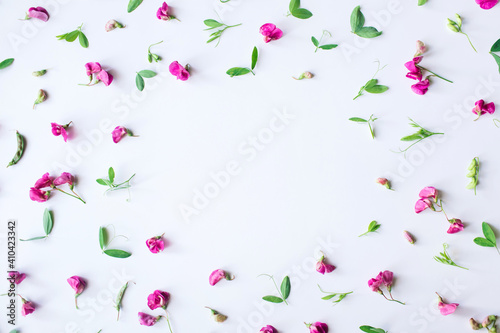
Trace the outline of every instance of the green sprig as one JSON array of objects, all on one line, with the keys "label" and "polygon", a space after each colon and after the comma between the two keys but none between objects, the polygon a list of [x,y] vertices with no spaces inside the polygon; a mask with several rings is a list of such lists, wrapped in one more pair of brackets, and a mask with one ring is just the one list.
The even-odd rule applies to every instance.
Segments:
[{"label": "green sprig", "polygon": [[353,293],[353,291],[344,293],[330,292],[325,291],[321,288],[319,284],[318,283],[318,287],[322,293],[326,294],[328,294],[320,299],[325,300],[331,300],[334,304],[334,305],[339,303],[348,295]]},{"label": "green sprig", "polygon": [[453,266],[467,270],[469,269],[456,264],[451,258],[447,252],[448,244],[444,243],[443,246],[443,252],[440,252],[439,256],[434,256],[434,259],[438,262],[448,265]]},{"label": "green sprig", "polygon": [[331,33],[329,31],[325,30],[324,29],[319,41],[316,37],[312,36],[311,39],[312,42],[315,47],[315,54],[318,50],[319,49],[326,50],[330,50],[335,48],[338,47],[338,44],[327,44],[321,45],[321,43],[324,37],[332,37]]},{"label": "green sprig", "polygon": [[479,167],[479,161],[478,157],[475,157],[470,164],[468,168],[469,173],[465,176],[471,179],[470,183],[465,187],[468,189],[473,189],[474,191],[475,196],[476,194],[476,188],[478,183]]},{"label": "green sprig", "polygon": [[274,278],[272,275],[264,274],[262,274],[258,276],[266,276],[270,278],[272,280],[275,287],[279,295],[279,297],[271,295],[266,296],[262,297],[262,299],[268,302],[275,303],[282,303],[284,302],[287,306],[288,304],[287,300],[290,294],[291,288],[290,278],[287,276],[284,277],[281,284],[279,289]]},{"label": "green sprig", "polygon": [[227,74],[231,77],[245,75],[251,73],[254,75],[256,74],[252,71],[255,69],[258,59],[258,51],[257,47],[254,47],[253,49],[251,61],[251,66],[250,68],[246,67],[234,67],[227,70],[226,74]]},{"label": "green sprig", "polygon": [[380,67],[380,62],[377,61],[378,65],[377,71],[375,73],[372,78],[365,85],[361,87],[358,93],[353,99],[354,100],[363,95],[364,90],[365,91],[372,94],[380,94],[385,92],[390,88],[387,86],[378,84],[378,80],[374,78],[378,73],[380,71],[386,67],[387,66]]},{"label": "green sprig", "polygon": [[158,55],[151,52],[151,47],[160,44],[164,42],[162,41],[155,43],[150,45],[148,48],[148,54],[147,58],[149,63],[152,63],[153,61],[158,62],[162,60],[162,58]]},{"label": "green sprig", "polygon": [[[116,184],[114,183],[115,177],[115,172],[114,170],[111,166],[108,170],[108,179],[102,178],[96,179],[96,182],[101,185],[110,187],[103,193],[105,194],[112,191],[120,190],[124,189],[128,189],[131,187],[130,183],[131,179],[136,175],[134,173],[130,178],[125,181],[121,183]],[[130,190],[129,192],[129,200],[130,198]]]},{"label": "green sprig", "polygon": [[211,34],[209,40],[205,43],[210,43],[216,40],[217,40],[216,47],[219,45],[222,35],[227,29],[243,25],[241,24],[231,25],[227,25],[223,23],[213,19],[206,19],[208,20],[204,20],[204,24],[209,28],[203,30],[210,30],[219,28],[218,30],[212,33]]},{"label": "green sprig", "polygon": [[361,237],[368,234],[369,233],[376,232],[381,226],[381,224],[378,224],[378,222],[374,220],[375,221],[370,222],[369,227],[368,225],[368,230],[364,233],[358,236],[359,237]]},{"label": "green sprig", "polygon": [[64,40],[68,42],[74,42],[78,37],[80,45],[84,48],[88,48],[89,46],[89,42],[86,36],[82,31],[83,23],[77,28],[77,29],[71,32],[56,36],[59,40]]},{"label": "green sprig", "polygon": [[401,138],[401,141],[409,142],[416,141],[413,143],[405,149],[403,150],[399,149],[401,150],[398,152],[404,153],[408,150],[413,146],[423,140],[429,137],[436,135],[444,135],[444,133],[442,133],[432,132],[424,128],[418,124],[410,118],[409,117],[410,122],[410,126],[420,129],[418,131],[410,135]]},{"label": "green sprig", "polygon": [[349,118],[349,120],[360,124],[364,123],[368,124],[372,138],[373,139],[375,138],[375,134],[373,126],[373,123],[379,118],[374,118],[374,115],[372,114],[369,119],[365,119],[358,117],[353,117]]},{"label": "green sprig", "polygon": [[474,50],[477,53],[476,49],[472,43],[468,35],[462,31],[462,19],[460,15],[459,14],[455,14],[455,20],[447,19],[447,27],[452,31],[458,33],[460,33],[466,36],[471,46]]}]

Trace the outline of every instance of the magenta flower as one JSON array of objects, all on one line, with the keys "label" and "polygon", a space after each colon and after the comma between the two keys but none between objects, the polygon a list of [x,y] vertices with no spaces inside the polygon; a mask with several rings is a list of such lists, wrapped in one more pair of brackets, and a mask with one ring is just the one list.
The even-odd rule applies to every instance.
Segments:
[{"label": "magenta flower", "polygon": [[77,276],[73,276],[69,278],[68,277],[67,281],[71,287],[72,287],[75,292],[75,305],[78,310],[77,299],[79,295],[83,292],[86,286],[86,283],[81,277]]},{"label": "magenta flower", "polygon": [[428,186],[428,187],[423,188],[419,193],[420,198],[431,198],[435,200],[433,201],[436,201],[438,197],[438,192],[436,188]]},{"label": "magenta flower", "polygon": [[67,129],[70,125],[73,122],[71,122],[65,125],[60,125],[56,123],[51,123],[52,130],[52,134],[55,136],[62,136],[65,142],[67,142],[68,136]]},{"label": "magenta flower", "polygon": [[132,132],[132,131],[123,126],[118,126],[112,131],[112,135],[113,141],[114,143],[118,143],[120,140],[126,136],[136,137]]},{"label": "magenta flower", "polygon": [[156,13],[157,18],[161,20],[168,21],[173,19],[177,19],[176,17],[168,13],[169,9],[169,7],[165,1],[157,11],[157,15]]},{"label": "magenta flower", "polygon": [[40,189],[48,187],[52,187],[54,179],[53,178],[49,176],[49,173],[45,173],[41,178],[37,180],[33,188]]},{"label": "magenta flower", "polygon": [[40,202],[44,202],[48,200],[50,192],[45,191],[32,187],[30,190],[29,195],[31,200],[33,201]]},{"label": "magenta flower", "polygon": [[156,310],[154,309],[161,308],[166,309],[168,303],[170,299],[170,294],[167,292],[162,291],[158,290],[156,290],[151,294],[147,297],[148,303],[148,307],[152,310]]},{"label": "magenta flower", "polygon": [[32,7],[28,9],[28,12],[25,19],[27,20],[31,18],[35,18],[41,20],[45,22],[47,22],[49,18],[49,15],[46,9],[42,7]]},{"label": "magenta flower", "polygon": [[438,295],[439,299],[438,307],[439,309],[441,314],[445,316],[454,313],[459,305],[460,304],[454,303],[445,303],[440,295],[436,293]]},{"label": "magenta flower", "polygon": [[163,235],[159,236],[153,237],[146,241],[146,244],[151,253],[158,253],[163,251],[165,247],[165,244],[162,238]]},{"label": "magenta flower", "polygon": [[412,91],[417,94],[420,95],[424,95],[427,93],[430,82],[428,79],[426,79],[421,81],[411,86]]},{"label": "magenta flower", "polygon": [[264,40],[267,44],[268,43],[273,40],[277,40],[281,38],[283,34],[282,30],[278,28],[274,24],[270,23],[266,23],[260,27],[260,33],[264,36]]},{"label": "magenta flower", "polygon": [[104,70],[102,70],[97,74],[96,79],[102,82],[103,82],[105,86],[109,86],[112,82],[113,81],[113,77],[111,74]]},{"label": "magenta flower", "polygon": [[[371,290],[380,294],[388,301],[393,301],[404,305],[406,304],[393,298],[391,291],[393,283],[393,272],[386,270],[378,274],[376,278],[373,278],[368,281],[368,285]],[[381,289],[382,286],[385,286],[390,298],[387,297]]]},{"label": "magenta flower", "polygon": [[142,312],[139,312],[138,314],[140,325],[148,326],[152,326],[156,324],[156,322],[162,317],[160,316],[155,317]]},{"label": "magenta flower", "polygon": [[[85,204],[85,202],[74,190],[74,177],[68,173],[64,172],[55,180],[49,176],[49,173],[45,173],[40,179],[36,181],[35,185],[30,190],[30,199],[34,201],[40,202],[44,202],[48,200],[51,191],[58,191],[70,196],[79,200]],[[68,184],[70,189],[72,193],[68,193],[57,187],[64,184]],[[48,187],[52,188],[48,191],[40,190]]]},{"label": "magenta flower", "polygon": [[324,323],[320,322],[314,322],[316,323],[309,324],[305,324],[308,329],[309,327],[310,333],[328,333],[328,325]]},{"label": "magenta flower", "polygon": [[278,333],[278,331],[274,327],[270,325],[266,325],[265,327],[261,328],[259,332],[268,333]]},{"label": "magenta flower", "polygon": [[415,207],[415,211],[417,214],[420,213],[428,208],[434,210],[433,204],[432,203],[429,199],[425,198],[426,199],[420,199],[416,202]]},{"label": "magenta flower", "polygon": [[488,10],[494,7],[499,1],[500,0],[475,0],[478,5],[483,9]]},{"label": "magenta flower", "polygon": [[176,61],[173,61],[169,66],[169,70],[172,75],[176,76],[178,80],[185,81],[189,79],[190,75],[189,71],[188,70],[188,65],[186,65],[186,68],[181,65]]},{"label": "magenta flower", "polygon": [[382,285],[382,281],[377,277],[377,278],[372,278],[368,281],[368,285],[371,290],[375,292],[381,292],[380,287]]},{"label": "magenta flower", "polygon": [[234,279],[234,278],[235,277],[221,269],[217,269],[210,274],[209,279],[209,283],[212,287],[213,286],[223,279],[230,281]]},{"label": "magenta flower", "polygon": [[22,316],[26,316],[34,312],[36,308],[35,309],[35,305],[32,302],[28,301],[23,298],[22,299],[22,303],[21,312]]},{"label": "magenta flower", "polygon": [[422,77],[422,70],[416,65],[420,63],[423,58],[424,57],[420,56],[418,57],[414,57],[412,61],[405,63],[405,67],[410,71],[406,74],[406,77],[416,80],[421,81]]},{"label": "magenta flower", "polygon": [[56,187],[57,186],[65,184],[69,184],[71,187],[73,184],[73,177],[70,173],[64,172],[61,175],[55,179],[53,183]]},{"label": "magenta flower", "polygon": [[[100,63],[96,62],[90,62],[85,64],[85,66],[86,72],[88,77],[89,75],[89,83],[87,84],[81,84],[83,85],[92,86],[100,82],[103,82],[105,86],[109,86],[112,82],[113,80],[113,76],[108,72],[102,69]],[[94,82],[91,81],[94,79]]]},{"label": "magenta flower", "polygon": [[447,231],[448,234],[454,234],[464,230],[464,226],[461,220],[459,219],[450,219],[449,221],[451,224],[448,230]]},{"label": "magenta flower", "polygon": [[9,279],[8,277],[9,282],[14,283],[17,285],[18,285],[26,278],[26,274],[25,273],[21,273],[17,271],[12,271],[10,272],[9,273]]},{"label": "magenta flower", "polygon": [[320,259],[316,264],[316,271],[324,275],[325,273],[329,273],[336,269],[336,267],[332,265],[325,263],[325,257],[323,254]]},{"label": "magenta flower", "polygon": [[85,67],[87,75],[88,76],[92,77],[92,74],[99,73],[102,69],[100,63],[96,62],[90,62],[85,64]]},{"label": "magenta flower", "polygon": [[478,116],[475,120],[479,119],[480,116],[487,113],[492,115],[495,111],[495,105],[493,102],[485,104],[484,100],[481,99],[476,102],[475,101],[475,106],[472,111],[472,112]]}]

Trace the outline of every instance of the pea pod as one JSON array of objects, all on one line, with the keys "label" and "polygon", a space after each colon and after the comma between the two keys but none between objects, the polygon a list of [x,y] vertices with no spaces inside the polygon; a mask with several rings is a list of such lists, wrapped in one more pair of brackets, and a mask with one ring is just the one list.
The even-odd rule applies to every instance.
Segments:
[{"label": "pea pod", "polygon": [[23,155],[25,146],[25,141],[23,136],[17,131],[16,130],[17,144],[17,150],[13,158],[10,163],[6,166],[8,167],[17,164]]},{"label": "pea pod", "polygon": [[122,300],[124,296],[124,294],[128,287],[129,282],[126,283],[126,284],[122,286],[116,298],[115,305],[115,307],[118,312],[117,321],[119,320],[119,316],[121,307]]}]

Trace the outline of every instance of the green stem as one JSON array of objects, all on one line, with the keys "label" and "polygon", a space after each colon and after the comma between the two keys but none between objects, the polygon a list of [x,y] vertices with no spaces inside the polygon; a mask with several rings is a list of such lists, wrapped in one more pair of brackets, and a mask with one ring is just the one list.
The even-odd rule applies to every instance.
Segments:
[{"label": "green stem", "polygon": [[166,316],[167,317],[165,317],[167,321],[168,326],[171,333],[173,333],[169,319],[168,313],[165,308]]},{"label": "green stem", "polygon": [[468,35],[465,33],[461,31],[459,32],[466,36],[471,46],[474,50],[477,54],[477,51],[473,44],[472,43]]},{"label": "green stem", "polygon": [[356,96],[352,99],[355,100],[359,97],[363,95],[362,91],[363,92],[365,87],[363,86],[359,91],[357,96]]},{"label": "green stem", "polygon": [[368,122],[368,124],[372,138],[373,140],[375,137],[374,132],[370,122]]},{"label": "green stem", "polygon": [[435,76],[450,83],[453,83],[453,81],[447,79],[426,68],[421,66],[417,65],[417,67],[423,70],[427,71],[431,73]]},{"label": "green stem", "polygon": [[86,204],[86,203],[82,198],[77,195],[73,195],[62,190],[58,188],[54,188],[54,189],[59,191],[65,194],[75,198],[79,200],[85,204]]}]

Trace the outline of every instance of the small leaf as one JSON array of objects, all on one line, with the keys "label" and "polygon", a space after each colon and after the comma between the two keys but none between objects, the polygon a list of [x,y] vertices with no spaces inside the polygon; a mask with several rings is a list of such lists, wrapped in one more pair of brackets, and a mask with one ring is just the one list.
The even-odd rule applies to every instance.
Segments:
[{"label": "small leaf", "polygon": [[491,243],[490,241],[486,239],[481,237],[478,237],[474,239],[474,243],[475,243],[480,246],[485,247],[495,247],[495,244]]},{"label": "small leaf", "polygon": [[492,46],[490,50],[490,52],[500,52],[500,39],[498,39]]},{"label": "small leaf", "polygon": [[466,187],[466,189],[474,189],[476,187],[477,183],[475,180],[472,180]]},{"label": "small leaf", "polygon": [[30,241],[44,239],[48,237],[46,236],[38,236],[40,237],[36,237],[27,239],[20,239],[20,241]]},{"label": "small leaf", "polygon": [[374,86],[378,83],[378,79],[373,79],[369,80],[365,85],[365,88],[369,87],[373,87]]},{"label": "small leaf", "polygon": [[275,296],[264,296],[262,299],[269,302],[274,303],[282,303],[283,301],[284,300],[280,298]]},{"label": "small leaf", "polygon": [[48,236],[51,232],[53,228],[53,220],[51,212],[47,209],[45,209],[43,216],[43,227],[46,235]]},{"label": "small leaf", "polygon": [[55,37],[59,39],[57,40],[61,40],[65,39],[68,34],[69,33],[64,33],[66,34],[59,35]]},{"label": "small leaf", "polygon": [[314,45],[314,46],[319,47],[319,42],[316,37],[312,36],[311,39],[311,40]]},{"label": "small leaf", "polygon": [[108,236],[107,229],[104,227],[100,227],[99,232],[99,239],[100,247],[103,251],[108,244]]},{"label": "small leaf", "polygon": [[379,32],[376,28],[372,27],[362,27],[355,33],[359,36],[363,38],[374,38],[379,36],[383,33],[381,32]]},{"label": "small leaf", "polygon": [[483,221],[482,226],[483,233],[486,239],[493,244],[496,245],[496,237],[494,232],[488,223],[484,222]]},{"label": "small leaf", "polygon": [[307,19],[313,16],[313,15],[309,10],[302,8],[298,8],[294,10],[290,13],[295,17],[301,19]]},{"label": "small leaf", "polygon": [[234,67],[230,69],[225,73],[227,74],[231,77],[244,75],[249,73],[252,71],[248,68]]},{"label": "small leaf", "polygon": [[336,294],[330,294],[332,295],[327,295],[327,296],[320,298],[324,300],[329,300],[336,296]]},{"label": "small leaf", "polygon": [[369,224],[368,229],[368,231],[373,232],[377,230],[382,226],[375,221],[373,221]]},{"label": "small leaf", "polygon": [[374,85],[376,86],[369,87],[365,87],[365,89],[368,93],[377,94],[383,93],[387,91],[389,88],[388,86],[382,85]]},{"label": "small leaf", "polygon": [[401,138],[401,141],[414,141],[419,140],[423,138],[421,134],[419,133],[414,133],[414,134]]},{"label": "small leaf", "polygon": [[427,3],[428,0],[418,0],[418,6],[421,6]]},{"label": "small leaf", "polygon": [[361,330],[364,332],[371,333],[386,333],[385,330],[377,328],[376,328],[369,326],[361,326],[360,329]]},{"label": "small leaf", "polygon": [[324,50],[330,50],[335,48],[338,47],[338,44],[327,44],[319,46],[319,48],[323,49]]},{"label": "small leaf", "polygon": [[211,19],[208,19],[204,21],[204,24],[212,29],[215,28],[222,26],[223,26],[223,24],[215,20]]},{"label": "small leaf", "polygon": [[364,123],[368,122],[368,121],[362,118],[354,117],[348,119],[351,121],[356,122],[360,122]]},{"label": "small leaf", "polygon": [[110,183],[113,183],[115,178],[115,173],[113,168],[111,166],[108,170],[108,175]]},{"label": "small leaf", "polygon": [[356,6],[351,14],[350,22],[351,26],[352,33],[356,33],[364,26],[365,22],[365,18],[363,14],[360,9],[360,6]]},{"label": "small leaf", "polygon": [[100,184],[100,185],[109,186],[109,181],[108,181],[104,179],[96,179],[96,182]]},{"label": "small leaf", "polygon": [[131,256],[131,253],[122,250],[114,249],[107,249],[109,250],[105,250],[104,253],[109,256],[117,258],[127,258]]},{"label": "small leaf", "polygon": [[144,78],[151,78],[156,76],[157,74],[156,72],[149,70],[142,70],[137,73]]},{"label": "small leaf", "polygon": [[1,62],[0,63],[0,69],[3,69],[9,66],[14,62],[14,58],[9,58],[7,59],[6,59]]},{"label": "small leaf", "polygon": [[251,68],[252,70],[255,69],[256,63],[257,65],[258,55],[258,51],[257,47],[254,47],[252,54],[252,59]]},{"label": "small leaf", "polygon": [[285,276],[282,282],[280,287],[281,293],[284,299],[286,300],[289,296],[291,288],[290,279],[288,276]]},{"label": "small leaf", "polygon": [[80,33],[80,31],[78,30],[76,30],[69,33],[65,36],[65,40],[68,42],[74,42],[78,37]]},{"label": "small leaf", "polygon": [[130,0],[128,5],[127,12],[130,13],[136,9],[143,1],[144,0]]},{"label": "small leaf", "polygon": [[143,91],[145,86],[145,83],[143,77],[139,74],[137,74],[136,77],[136,85],[139,91]]},{"label": "small leaf", "polygon": [[83,32],[80,31],[78,36],[79,38],[80,45],[84,48],[88,48],[89,46],[89,42],[86,36]]},{"label": "small leaf", "polygon": [[292,12],[300,7],[300,0],[291,0],[289,6],[289,10],[291,14]]},{"label": "small leaf", "polygon": [[499,73],[500,71],[500,56],[497,55],[493,53],[490,53],[494,58],[496,62],[499,67]]}]

